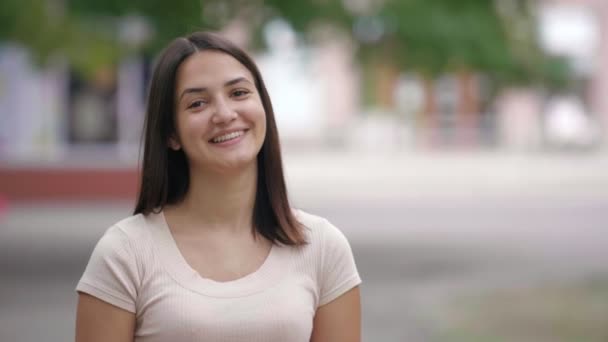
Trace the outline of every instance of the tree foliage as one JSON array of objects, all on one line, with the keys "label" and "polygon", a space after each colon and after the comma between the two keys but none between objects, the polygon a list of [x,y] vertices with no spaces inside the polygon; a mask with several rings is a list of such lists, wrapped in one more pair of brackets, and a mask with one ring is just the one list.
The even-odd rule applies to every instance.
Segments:
[{"label": "tree foliage", "polygon": [[[379,59],[405,69],[414,70],[430,77],[446,72],[462,70],[480,71],[503,83],[529,83],[534,82],[557,83],[564,79],[567,68],[562,60],[548,59],[537,46],[532,0],[397,0],[369,1],[367,8],[355,10],[346,6],[354,1],[337,0],[284,1],[280,0],[130,0],[2,0],[0,6],[0,39],[21,42],[30,47],[42,60],[53,53],[60,51],[69,57],[72,63],[82,70],[91,70],[100,64],[114,63],[123,55],[137,49],[145,53],[154,54],[171,39],[197,29],[217,29],[237,16],[247,21],[254,31],[259,32],[264,22],[277,16],[289,21],[298,32],[308,32],[320,23],[335,25],[352,35],[359,47],[358,54],[363,62],[373,59]],[[137,16],[145,18],[154,35],[136,48],[120,37],[124,17]]]}]

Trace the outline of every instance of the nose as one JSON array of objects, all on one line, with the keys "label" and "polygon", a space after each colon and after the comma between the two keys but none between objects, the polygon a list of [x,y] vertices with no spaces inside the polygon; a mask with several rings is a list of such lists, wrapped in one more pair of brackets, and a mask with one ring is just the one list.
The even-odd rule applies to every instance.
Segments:
[{"label": "nose", "polygon": [[212,117],[212,122],[215,124],[220,124],[227,123],[237,118],[237,114],[230,105],[225,99],[219,99],[215,101],[215,110]]}]

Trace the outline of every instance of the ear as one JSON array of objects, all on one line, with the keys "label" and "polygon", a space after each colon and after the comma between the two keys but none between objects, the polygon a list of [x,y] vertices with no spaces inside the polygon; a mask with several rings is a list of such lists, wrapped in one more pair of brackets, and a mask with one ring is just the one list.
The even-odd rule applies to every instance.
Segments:
[{"label": "ear", "polygon": [[174,135],[171,135],[169,138],[168,143],[168,147],[175,151],[177,151],[182,148],[181,147],[181,146],[177,139]]}]

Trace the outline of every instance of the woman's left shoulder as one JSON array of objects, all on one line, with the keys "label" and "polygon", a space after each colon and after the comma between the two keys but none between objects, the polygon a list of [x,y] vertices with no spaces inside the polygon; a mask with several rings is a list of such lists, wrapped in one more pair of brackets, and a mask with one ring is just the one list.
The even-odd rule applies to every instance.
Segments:
[{"label": "woman's left shoulder", "polygon": [[293,209],[294,215],[299,222],[304,226],[307,231],[306,234],[311,243],[322,243],[323,245],[342,244],[348,245],[347,239],[343,232],[326,218],[305,211],[300,209]]},{"label": "woman's left shoulder", "polygon": [[299,210],[295,214],[300,223],[306,227],[309,233],[308,245],[306,247],[310,254],[316,261],[316,266],[315,270],[317,282],[317,296],[318,300],[316,306],[322,306],[332,301],[350,289],[360,284],[361,280],[356,265],[350,244],[345,235],[341,230],[325,218]]}]

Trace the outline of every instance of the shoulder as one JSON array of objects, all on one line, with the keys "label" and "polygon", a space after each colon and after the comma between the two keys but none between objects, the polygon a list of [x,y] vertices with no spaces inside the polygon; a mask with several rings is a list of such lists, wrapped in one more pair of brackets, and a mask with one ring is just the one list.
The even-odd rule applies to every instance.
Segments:
[{"label": "shoulder", "polygon": [[112,225],[98,241],[93,251],[83,274],[77,286],[77,291],[86,293],[131,312],[135,312],[135,301],[137,297],[138,289],[142,281],[143,267],[141,254],[142,246],[148,239],[143,237],[145,233],[146,221],[142,215],[136,215],[124,219]]},{"label": "shoulder", "polygon": [[146,241],[152,229],[159,225],[159,221],[158,214],[151,214],[147,215],[137,214],[122,219],[116,222],[107,229],[103,234],[102,239],[121,240],[125,242],[138,243]]},{"label": "shoulder", "polygon": [[305,212],[301,210],[296,210],[295,215],[299,222],[306,227],[308,240],[309,244],[305,247],[312,259],[313,257],[315,268],[315,275],[317,282],[317,307],[328,303],[341,295],[361,282],[357,269],[351,247],[344,233],[326,219],[322,217]]},{"label": "shoulder", "polygon": [[97,242],[90,257],[85,276],[94,275],[101,277],[106,277],[109,273],[126,275],[130,278],[138,278],[146,264],[150,262],[150,251],[153,247],[152,238],[150,232],[151,228],[158,223],[154,222],[153,214],[146,216],[139,214],[122,219],[115,223],[108,228]]},{"label": "shoulder", "polygon": [[155,222],[149,215],[145,216],[141,214],[131,216],[127,217],[119,221],[114,224],[106,231],[105,235],[120,235],[127,239],[132,240],[137,240],[147,235],[149,226]]},{"label": "shoulder", "polygon": [[127,217],[113,224],[106,230],[98,241],[92,255],[104,258],[108,257],[113,258],[122,258],[127,257],[136,258],[137,251],[141,251],[150,241],[150,227],[153,223],[150,217],[145,216],[141,214],[131,216]]},{"label": "shoulder", "polygon": [[323,217],[312,214],[300,209],[292,209],[293,213],[296,218],[303,226],[309,230],[318,229],[322,226],[328,223],[327,219],[323,218]]},{"label": "shoulder", "polygon": [[337,245],[349,245],[347,238],[340,229],[333,224],[327,219],[323,217],[309,213],[300,209],[294,209],[294,214],[300,223],[305,227],[308,240],[311,244],[316,245],[320,248],[326,248]]}]

